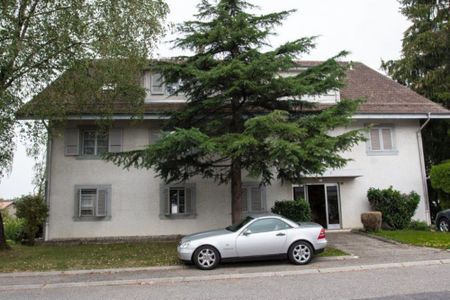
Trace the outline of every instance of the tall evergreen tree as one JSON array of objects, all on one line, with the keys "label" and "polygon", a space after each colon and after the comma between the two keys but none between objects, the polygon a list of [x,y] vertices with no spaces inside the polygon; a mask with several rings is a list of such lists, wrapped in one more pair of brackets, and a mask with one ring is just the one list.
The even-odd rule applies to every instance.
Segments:
[{"label": "tall evergreen tree", "polygon": [[109,154],[106,158],[125,167],[152,168],[167,182],[185,181],[194,176],[214,179],[218,184],[231,183],[232,223],[241,219],[241,189],[243,174],[259,179],[262,184],[268,184],[276,178],[285,181],[299,182],[304,175],[322,173],[327,167],[338,168],[344,166],[348,160],[339,155],[340,151],[346,150],[363,138],[361,131],[353,130],[337,136],[329,134],[332,129],[350,123],[350,117],[357,107],[358,101],[343,100],[333,107],[319,112],[317,107],[304,100],[306,96],[317,96],[342,87],[345,73],[345,64],[335,61],[344,56],[344,52],[318,65],[287,76],[283,76],[298,66],[296,60],[300,54],[308,52],[314,45],[313,38],[303,38],[286,43],[270,51],[262,52],[273,29],[293,12],[286,11],[264,15],[256,15],[249,12],[254,6],[243,0],[222,0],[212,3],[205,0],[198,6],[197,19],[180,25],[179,30],[182,36],[174,42],[176,47],[196,51],[195,55],[156,63],[152,68],[163,74],[167,84],[182,82],[176,93],[183,93],[188,100],[184,108],[172,113],[165,127],[171,134],[165,134],[159,142],[142,150],[118,154]]},{"label": "tall evergreen tree", "polygon": [[[402,55],[400,59],[383,62],[382,66],[393,79],[411,88],[425,97],[450,109],[450,0],[400,0],[401,11],[412,24],[405,32],[402,47]],[[423,133],[423,139],[426,165],[428,171],[433,165],[450,158],[450,122],[445,120],[431,121]],[[430,201],[437,196],[432,190]]]}]

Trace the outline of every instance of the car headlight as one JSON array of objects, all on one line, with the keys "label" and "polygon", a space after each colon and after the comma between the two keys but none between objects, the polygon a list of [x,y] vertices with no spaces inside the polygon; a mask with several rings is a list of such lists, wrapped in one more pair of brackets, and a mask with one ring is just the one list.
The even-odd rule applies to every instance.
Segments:
[{"label": "car headlight", "polygon": [[186,242],[182,242],[179,247],[182,248],[188,248],[190,246],[190,242],[188,241]]}]

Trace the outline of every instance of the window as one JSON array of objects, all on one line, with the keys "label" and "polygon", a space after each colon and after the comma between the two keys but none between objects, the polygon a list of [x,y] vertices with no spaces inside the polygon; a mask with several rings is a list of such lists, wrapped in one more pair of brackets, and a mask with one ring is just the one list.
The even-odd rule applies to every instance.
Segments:
[{"label": "window", "polygon": [[183,188],[170,188],[169,193],[169,206],[170,214],[182,214],[186,213],[185,191],[185,189]]},{"label": "window", "polygon": [[183,184],[179,185],[161,185],[160,202],[161,207],[161,211],[160,216],[165,218],[169,217],[178,218],[192,217],[195,216],[195,184]]},{"label": "window", "polygon": [[370,129],[369,135],[368,146],[368,151],[374,153],[381,152],[379,153],[388,152],[396,152],[395,148],[394,137],[393,127],[376,127]]},{"label": "window", "polygon": [[151,89],[150,89],[152,94],[159,95],[164,94],[164,89],[165,89],[162,75],[158,73],[155,73],[151,75]]},{"label": "window", "polygon": [[284,222],[278,219],[273,218],[269,218],[267,219],[258,220],[251,224],[251,225],[246,229],[251,231],[251,233],[258,233],[274,231],[283,230],[291,228],[291,226]]},{"label": "window", "polygon": [[75,220],[93,220],[102,219],[106,217],[110,217],[111,207],[111,186],[105,185],[99,186],[75,186],[76,193],[75,204]]},{"label": "window", "polygon": [[293,200],[304,199],[306,199],[305,193],[305,189],[304,185],[301,185],[297,186],[293,186]]},{"label": "window", "polygon": [[257,183],[245,183],[242,185],[242,189],[241,200],[242,206],[241,208],[243,212],[252,213],[260,213],[266,211],[266,206],[265,187],[261,186]]},{"label": "window", "polygon": [[82,130],[81,134],[82,138],[82,155],[91,156],[100,156],[108,151],[108,133],[102,133],[94,129],[85,129],[87,130]]}]

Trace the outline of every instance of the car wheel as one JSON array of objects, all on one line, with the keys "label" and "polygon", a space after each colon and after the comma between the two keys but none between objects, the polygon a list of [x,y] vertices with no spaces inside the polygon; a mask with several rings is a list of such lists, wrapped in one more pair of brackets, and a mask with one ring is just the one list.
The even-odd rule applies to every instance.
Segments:
[{"label": "car wheel", "polygon": [[449,220],[446,218],[441,218],[438,223],[437,226],[439,230],[439,231],[444,232],[449,232],[450,224]]},{"label": "car wheel", "polygon": [[298,241],[293,244],[289,249],[288,255],[289,259],[293,264],[302,265],[308,264],[312,259],[313,255],[313,249],[311,245],[307,242],[303,241]]},{"label": "car wheel", "polygon": [[218,252],[214,247],[206,245],[207,246],[202,246],[197,249],[194,253],[193,260],[194,263],[199,269],[204,270],[209,270],[213,269],[219,264],[220,260],[220,256]]}]

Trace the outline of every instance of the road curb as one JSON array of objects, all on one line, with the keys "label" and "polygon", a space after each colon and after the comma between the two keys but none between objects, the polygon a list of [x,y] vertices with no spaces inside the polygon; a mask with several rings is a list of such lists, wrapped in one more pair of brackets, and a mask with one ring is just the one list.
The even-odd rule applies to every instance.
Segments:
[{"label": "road curb", "polygon": [[348,272],[374,270],[397,268],[402,268],[418,266],[426,266],[450,264],[450,259],[444,259],[440,260],[413,261],[407,262],[351,266],[327,268],[308,269],[284,271],[244,273],[209,275],[189,276],[180,276],[164,278],[153,278],[126,280],[97,281],[85,282],[74,282],[58,283],[40,284],[14,285],[0,286],[0,291],[8,291],[32,289],[72,288],[75,287],[88,287],[130,285],[149,285],[161,283],[170,283],[191,282],[236,279],[262,278],[265,277],[279,277],[305,275],[311,274]]}]

